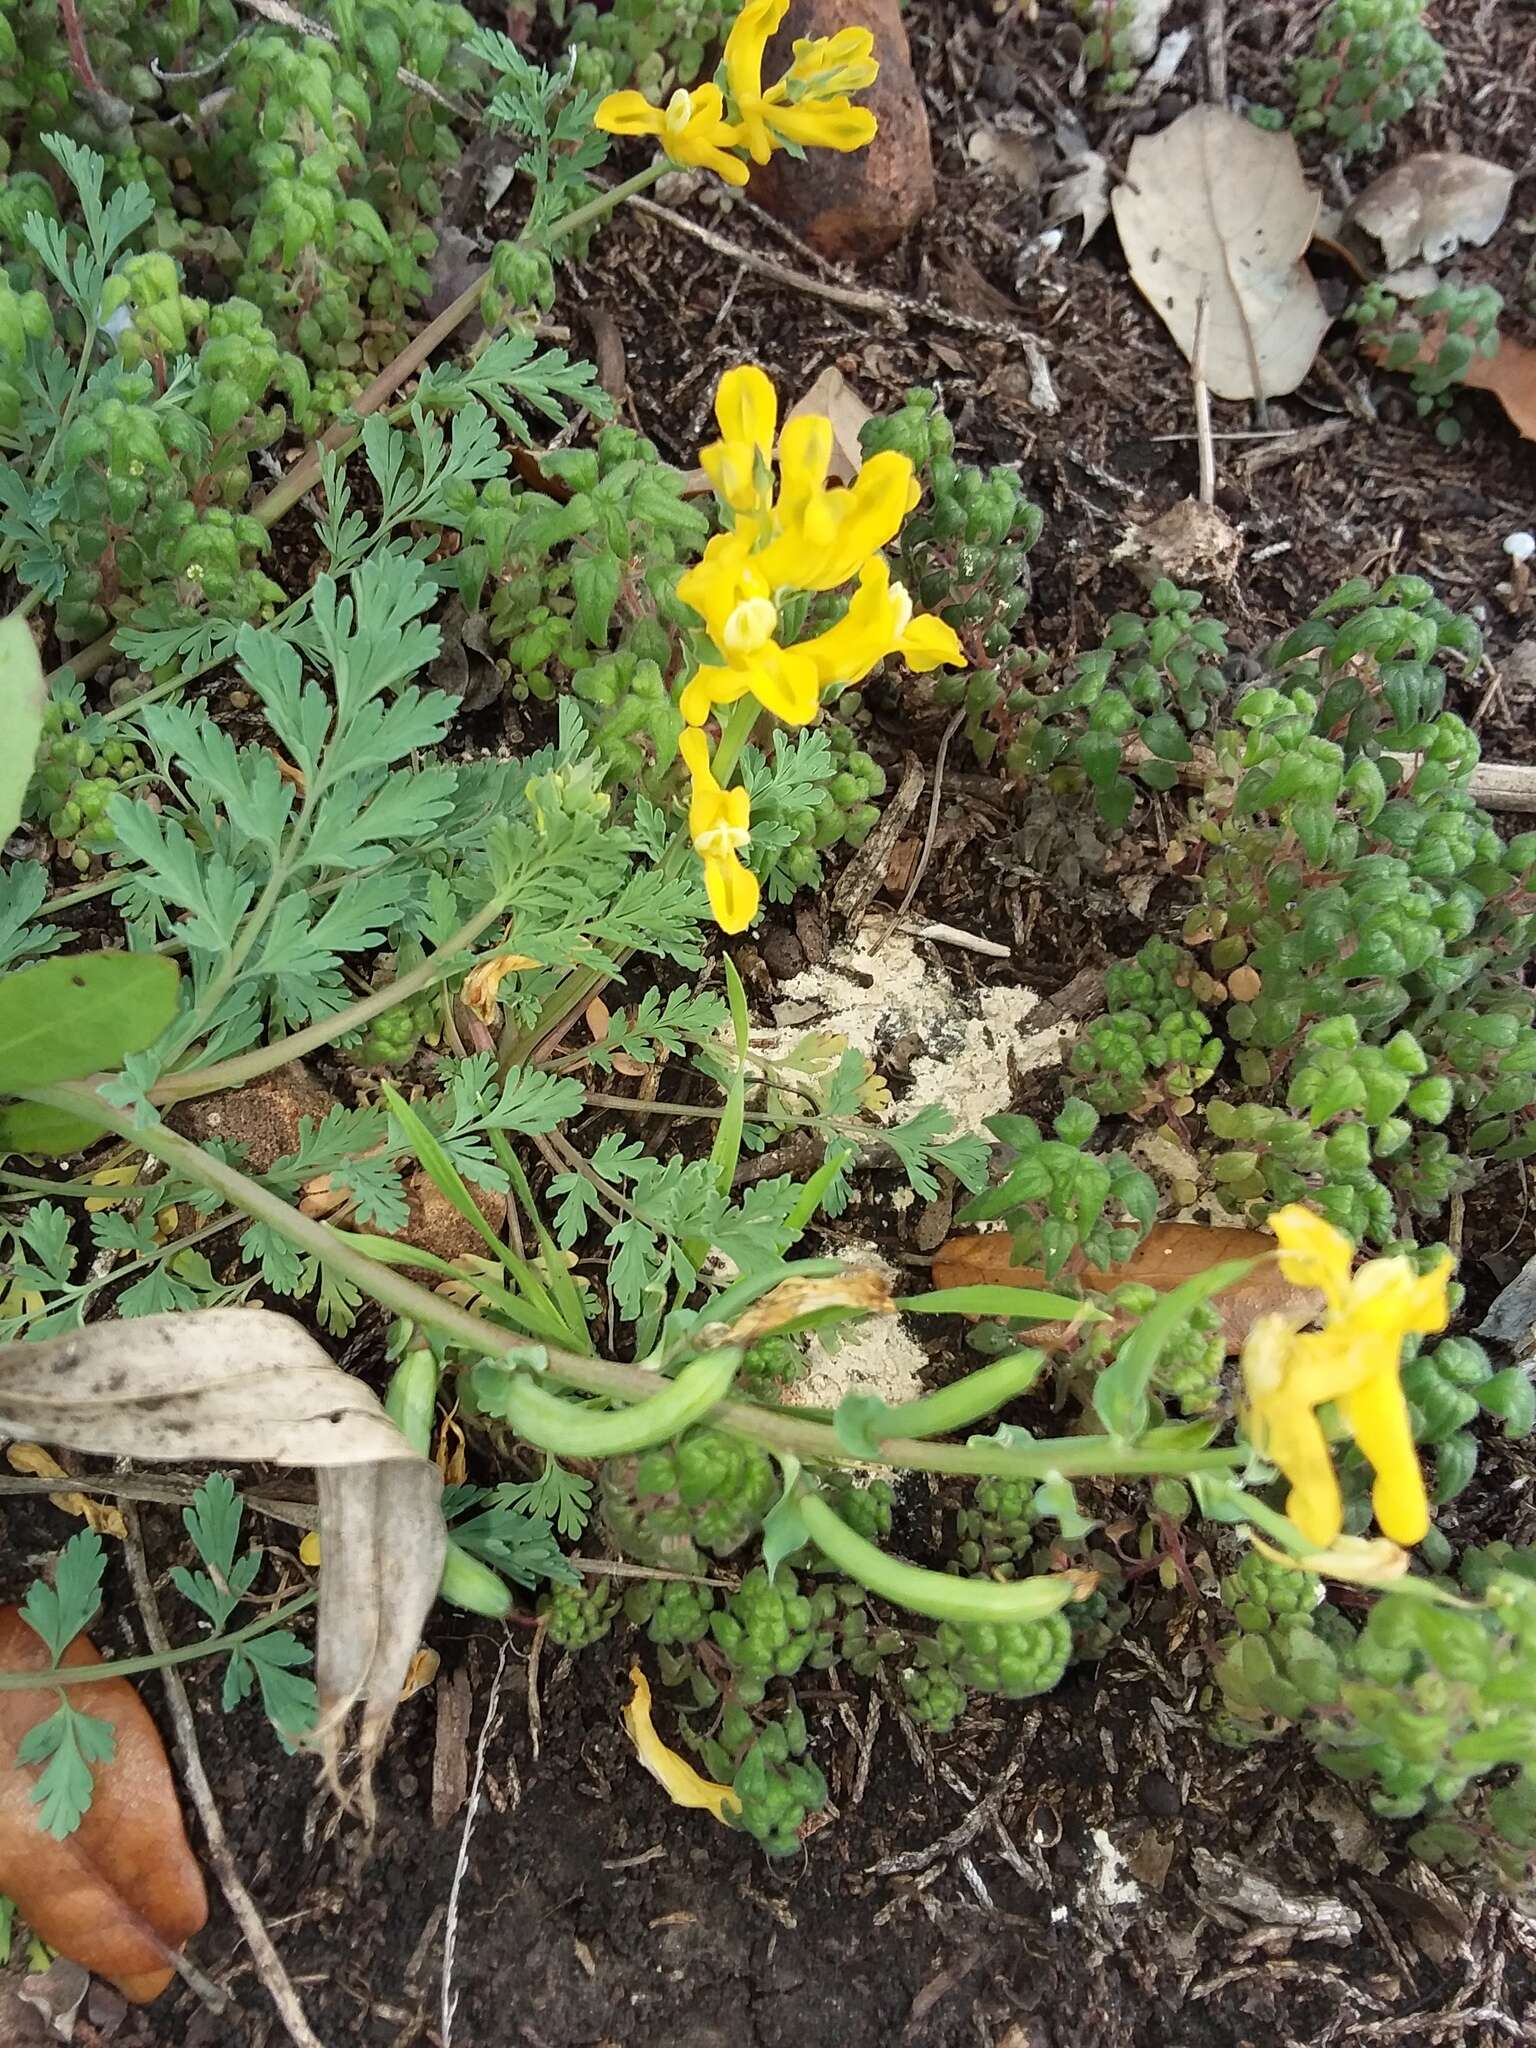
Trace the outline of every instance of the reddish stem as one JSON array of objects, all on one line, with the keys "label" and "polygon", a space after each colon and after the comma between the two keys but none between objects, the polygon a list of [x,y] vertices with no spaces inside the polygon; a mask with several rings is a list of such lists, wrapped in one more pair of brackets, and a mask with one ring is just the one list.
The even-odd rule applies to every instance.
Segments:
[{"label": "reddish stem", "polygon": [[101,89],[91,62],[75,0],[59,0],[59,8],[66,34],[72,67],[83,88],[89,93],[98,94]]}]

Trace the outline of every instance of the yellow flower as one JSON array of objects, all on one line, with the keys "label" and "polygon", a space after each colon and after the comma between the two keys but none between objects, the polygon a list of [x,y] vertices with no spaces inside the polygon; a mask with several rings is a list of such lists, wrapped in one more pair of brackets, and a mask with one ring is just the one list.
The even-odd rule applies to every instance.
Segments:
[{"label": "yellow flower", "polygon": [[728,1825],[727,1810],[741,1811],[741,1801],[731,1788],[704,1778],[687,1760],[664,1743],[653,1727],[649,1684],[640,1666],[634,1665],[629,1673],[634,1690],[631,1700],[622,1709],[622,1723],[643,1767],[659,1782],[675,1805],[708,1810],[722,1825]]},{"label": "yellow flower", "polygon": [[736,514],[764,516],[772,505],[772,452],[777,422],[777,400],[773,385],[765,373],[754,365],[742,365],[724,373],[717,388],[714,409],[722,438],[700,450],[700,463],[721,501]]},{"label": "yellow flower", "polygon": [[910,459],[894,451],[881,451],[867,460],[850,486],[829,488],[813,479],[819,436],[805,435],[790,446],[790,427],[786,427],[780,454],[781,491],[774,517],[775,535],[759,552],[758,567],[770,583],[813,591],[832,590],[857,575],[864,563],[895,539],[908,513],[915,507],[921,494]]},{"label": "yellow flower", "polygon": [[704,865],[705,882],[711,908],[720,928],[731,935],[745,929],[757,913],[760,895],[759,882],[739,856],[749,844],[749,795],[744,786],[724,790],[715,778],[708,759],[706,734],[696,726],[683,732],[678,746],[692,781],[689,814],[690,838]]},{"label": "yellow flower", "polygon": [[607,95],[593,116],[596,128],[617,135],[655,135],[669,159],[681,165],[711,169],[733,186],[745,186],[749,175],[747,165],[731,152],[741,139],[741,131],[725,120],[722,94],[712,83],[689,90],[677,88],[664,109],[653,106],[636,90]]},{"label": "yellow flower", "polygon": [[1379,1528],[1397,1544],[1413,1545],[1429,1528],[1428,1504],[1399,1373],[1405,1337],[1441,1331],[1448,1320],[1449,1253],[1430,1272],[1419,1274],[1404,1256],[1371,1261],[1351,1276],[1348,1239],[1310,1212],[1291,1204],[1269,1219],[1281,1246],[1280,1263],[1286,1278],[1321,1289],[1327,1305],[1325,1328],[1301,1334],[1282,1316],[1263,1317],[1255,1324],[1243,1349],[1242,1368],[1248,1400],[1247,1428],[1258,1450],[1280,1467],[1292,1486],[1286,1511],[1310,1543],[1327,1550],[1342,1531],[1342,1498],[1317,1409],[1330,1402],[1375,1473],[1373,1503]]},{"label": "yellow flower", "polygon": [[789,724],[813,722],[819,709],[819,685],[815,664],[797,650],[786,650],[777,642],[778,614],[771,585],[763,577],[743,536],[732,534],[712,538],[700,562],[678,579],[678,596],[699,614],[721,662],[702,666],[685,686],[680,699],[681,714],[690,726],[703,725],[715,705],[734,703],[750,691],[767,710]]},{"label": "yellow flower", "polygon": [[791,70],[765,92],[762,83],[762,65],[767,46],[787,13],[788,0],[747,0],[724,47],[724,69],[741,137],[756,164],[766,164],[775,150],[788,144],[847,152],[866,146],[878,130],[874,114],[853,106],[845,94],[872,83],[878,71],[870,30],[849,29],[834,37],[796,42]]},{"label": "yellow flower", "polygon": [[891,583],[889,567],[881,556],[874,556],[863,565],[858,589],[843,618],[826,631],[792,650],[814,662],[820,685],[837,684],[845,687],[862,681],[878,663],[892,653],[900,653],[912,670],[925,673],[941,663],[962,664],[965,658],[954,629],[936,616],[914,616],[911,600],[902,583]]}]

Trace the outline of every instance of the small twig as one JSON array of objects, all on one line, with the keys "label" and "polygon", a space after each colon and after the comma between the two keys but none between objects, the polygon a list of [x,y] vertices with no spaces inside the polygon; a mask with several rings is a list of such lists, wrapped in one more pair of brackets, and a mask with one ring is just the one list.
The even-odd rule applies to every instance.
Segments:
[{"label": "small twig", "polygon": [[906,917],[930,862],[936,837],[946,758],[951,741],[965,718],[965,706],[961,705],[955,711],[946,727],[938,745],[932,778],[928,818],[922,848],[905,892],[891,923],[871,947],[871,955],[879,951],[892,931]]},{"label": "small twig", "polygon": [[[190,1702],[178,1671],[168,1666],[161,1671],[184,1780],[203,1827],[209,1859],[228,1904],[243,1933],[256,1969],[292,2041],[300,2048],[325,2048],[309,2025],[295,1989],[251,1897],[237,1873],[222,1820],[200,1754]],[[137,1512],[130,1504],[124,1510],[126,1558],[146,1635],[155,1653],[163,1656],[171,1649],[148,1568]]]},{"label": "small twig", "polygon": [[1201,505],[1213,506],[1215,485],[1215,460],[1211,426],[1210,399],[1205,370],[1210,307],[1209,289],[1203,284],[1197,305],[1195,330],[1191,360],[1194,412],[1198,442],[1199,472],[1198,498]]},{"label": "small twig", "polygon": [[547,1621],[541,1617],[534,1633],[529,1655],[527,1673],[527,1714],[531,1753],[535,1763],[539,1759],[541,1751],[542,1725],[542,1706],[539,1695],[541,1653],[547,1630]]},{"label": "small twig", "polygon": [[852,286],[810,276],[743,247],[682,214],[649,198],[635,198],[630,202],[639,212],[648,213],[764,279],[856,311],[881,313],[898,318],[921,318],[967,332],[1021,343],[1032,366],[1045,361],[1042,342],[1014,323],[976,318],[936,302],[869,287]]},{"label": "small twig", "polygon": [[897,922],[908,935],[934,943],[947,944],[993,959],[1007,960],[1012,958],[1012,947],[942,922],[931,922],[919,924],[909,922],[902,924],[898,918]]},{"label": "small twig", "polygon": [[[157,1504],[182,1505],[191,1503],[202,1482],[189,1477],[173,1476],[149,1477],[69,1473],[69,1486],[56,1479],[0,1476],[0,1498],[23,1497],[69,1490],[116,1499]],[[243,1503],[275,1520],[306,1530],[318,1525],[318,1507],[314,1504],[242,1490]]]},{"label": "small twig", "polygon": [[102,89],[94,71],[75,0],[58,0],[60,14],[65,30],[71,65],[81,85],[88,94],[99,95]]},{"label": "small twig", "polygon": [[478,1738],[467,1808],[447,1904],[441,1987],[440,2020],[442,2048],[451,2048],[452,2028],[458,2001],[452,1985],[461,1892],[467,1872],[471,1840],[480,1805],[489,1740],[496,1714],[507,1654],[507,1643],[503,1637]]},{"label": "small twig", "polygon": [[1225,30],[1225,0],[1203,0],[1203,30],[1206,72],[1206,97],[1213,105],[1226,106],[1229,96],[1227,52]]}]

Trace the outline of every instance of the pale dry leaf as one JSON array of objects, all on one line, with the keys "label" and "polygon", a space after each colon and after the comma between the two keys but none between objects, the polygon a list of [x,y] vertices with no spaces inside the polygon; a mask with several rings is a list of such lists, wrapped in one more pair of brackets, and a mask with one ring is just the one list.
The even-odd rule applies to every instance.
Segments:
[{"label": "pale dry leaf", "polygon": [[731,1325],[731,1340],[747,1344],[806,1317],[837,1309],[884,1315],[894,1312],[889,1277],[874,1268],[853,1267],[833,1277],[786,1280],[773,1288]]},{"label": "pale dry leaf", "polygon": [[1110,169],[1107,159],[1089,146],[1081,128],[1069,118],[1056,123],[1055,141],[1069,167],[1068,175],[1055,184],[1047,214],[1048,225],[1059,226],[1074,219],[1081,219],[1079,247],[1085,247],[1103,224],[1110,211]]},{"label": "pale dry leaf", "polygon": [[1423,152],[1399,163],[1373,181],[1353,204],[1348,218],[1379,241],[1387,268],[1396,271],[1422,257],[1434,265],[1450,259],[1462,245],[1485,246],[1506,218],[1515,173],[1485,159],[1454,152]]},{"label": "pale dry leaf", "polygon": [[1111,205],[1132,276],[1187,356],[1192,358],[1201,299],[1209,303],[1204,366],[1206,383],[1216,396],[1230,400],[1282,395],[1295,389],[1306,375],[1330,321],[1314,279],[1301,260],[1318,218],[1319,196],[1304,180],[1294,141],[1288,134],[1265,132],[1226,108],[1195,107],[1158,134],[1136,138],[1128,156],[1126,182],[1115,190]]},{"label": "pale dry leaf", "polygon": [[[1167,1223],[1156,1225],[1126,1264],[1107,1270],[1085,1269],[1076,1276],[1085,1287],[1105,1292],[1132,1282],[1166,1293],[1194,1276],[1228,1260],[1255,1259],[1261,1261],[1246,1276],[1214,1297],[1211,1304],[1220,1313],[1228,1353],[1239,1351],[1253,1323],[1262,1314],[1284,1314],[1304,1323],[1321,1311],[1321,1295],[1285,1280],[1273,1256],[1277,1246],[1270,1233],[1237,1227]],[[984,1283],[1037,1289],[1051,1284],[1042,1271],[1011,1263],[1011,1239],[1006,1232],[962,1233],[949,1240],[935,1257],[931,1276],[936,1290]],[[1027,1342],[1042,1345],[1055,1341],[1071,1327],[1065,1322],[1031,1327]]]},{"label": "pale dry leaf", "polygon": [[315,1468],[323,1566],[319,1582],[315,1672],[321,1712],[314,1739],[334,1788],[349,1711],[361,1703],[359,1803],[371,1813],[371,1774],[440,1581],[446,1543],[437,1467],[414,1452],[364,1383],[337,1367],[318,1343],[290,1318],[262,1309],[215,1309],[101,1324],[44,1342],[0,1344],[0,1436],[48,1442],[91,1453],[157,1460],[255,1461]]},{"label": "pale dry leaf", "polygon": [[839,482],[848,483],[858,474],[863,460],[859,437],[862,427],[872,417],[871,412],[835,365],[828,365],[789,411],[785,421],[809,414],[825,416],[831,422],[834,446],[830,475]]},{"label": "pale dry leaf", "polygon": [[966,142],[967,156],[980,168],[994,171],[1009,178],[1026,194],[1038,190],[1041,174],[1039,156],[1033,143],[1028,137],[1014,130],[983,124],[972,131]]}]

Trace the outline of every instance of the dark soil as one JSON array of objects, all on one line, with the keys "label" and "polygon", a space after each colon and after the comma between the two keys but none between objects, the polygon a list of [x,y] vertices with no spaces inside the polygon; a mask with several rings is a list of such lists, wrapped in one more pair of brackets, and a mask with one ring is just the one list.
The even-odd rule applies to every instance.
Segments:
[{"label": "dark soil", "polygon": [[[456,1927],[450,1983],[459,2048],[823,2048],[1196,2048],[1536,2040],[1536,1927],[1508,1904],[1425,1870],[1296,1744],[1222,1749],[1208,1718],[1210,1614],[1142,1582],[1131,1630],[1048,1699],[1022,1707],[986,1702],[953,1738],[922,1744],[889,1699],[827,1673],[801,1692],[834,1801],[797,1861],[771,1864],[744,1838],[675,1808],[637,1767],[618,1723],[629,1651],[615,1643],[563,1660],[524,1626],[503,1638],[434,1616],[439,1680],[402,1709],[378,1777],[380,1823],[370,1844],[335,1812],[307,1759],[284,1759],[249,1710],[226,1721],[206,1680],[193,1684],[201,1743],[235,1854],[326,2048],[439,2044],[445,1930]],[[691,467],[721,368],[757,357],[792,396],[834,362],[875,409],[913,383],[937,383],[970,460],[1016,462],[1047,512],[1029,630],[1054,649],[1096,645],[1104,615],[1140,595],[1117,551],[1130,528],[1194,491],[1196,458],[1187,365],[1127,277],[1110,228],[1080,253],[1073,224],[1055,254],[1030,256],[1049,191],[979,171],[965,145],[979,125],[1032,134],[1048,167],[1050,119],[1068,104],[1077,32],[1064,5],[991,11],[915,0],[908,21],[933,124],[941,205],[905,248],[859,278],[929,303],[934,315],[876,318],[761,279],[653,216],[628,213],[564,290],[560,316],[624,378],[627,416]],[[1463,442],[1441,450],[1404,394],[1342,345],[1261,423],[1272,431],[1339,425],[1326,446],[1253,469],[1258,440],[1218,440],[1218,502],[1243,536],[1246,561],[1221,601],[1241,646],[1256,650],[1347,576],[1417,570],[1484,623],[1491,661],[1461,692],[1492,758],[1536,758],[1530,686],[1501,683],[1503,659],[1530,631],[1528,601],[1503,595],[1505,534],[1532,524],[1530,453],[1490,398],[1465,400]],[[1000,974],[1047,989],[1139,942],[1163,901],[1032,840],[1027,817],[955,747],[925,908],[1012,947]],[[1462,147],[1524,170],[1536,104],[1531,10],[1444,0],[1429,12],[1453,59],[1441,106],[1407,123],[1395,149]],[[212,2048],[285,2039],[244,1945],[220,1900],[195,1953],[232,2000],[219,2017],[182,1989],[119,2028],[119,2048]],[[1317,9],[1233,3],[1225,29],[1234,93],[1272,101]],[[1195,29],[1195,45],[1155,108],[1107,114],[1076,104],[1092,141],[1118,166],[1137,131],[1165,124],[1203,91],[1200,6],[1186,3],[1166,23]],[[1465,1533],[1531,1538],[1530,1453],[1490,1444]],[[750,206],[685,186],[665,199],[741,247],[811,269]],[[872,697],[883,748],[931,761],[944,718],[915,693]],[[1518,1258],[1518,1191],[1511,1180],[1466,1208],[1467,1250]],[[1516,333],[1527,252],[1513,218],[1479,268],[1505,291]],[[768,989],[818,945],[815,914],[747,961]],[[1287,1927],[1233,1909],[1234,1871],[1258,1872],[1291,1901]],[[1060,412],[1033,412],[1013,324],[1043,340]],[[431,1816],[484,1730],[485,1772],[465,1850],[466,1805]],[[909,1549],[931,1549],[938,1499],[918,1480],[903,1500]],[[57,1516],[12,1520],[16,1563],[57,1543]],[[144,1517],[157,1567],[181,1554],[174,1517]],[[1219,436],[1254,430],[1249,408],[1216,406]],[[889,1252],[911,1259],[910,1227],[891,1214]],[[1471,1260],[1475,1288],[1490,1293],[1498,1267]],[[468,1734],[447,1719],[463,1693]]]}]

